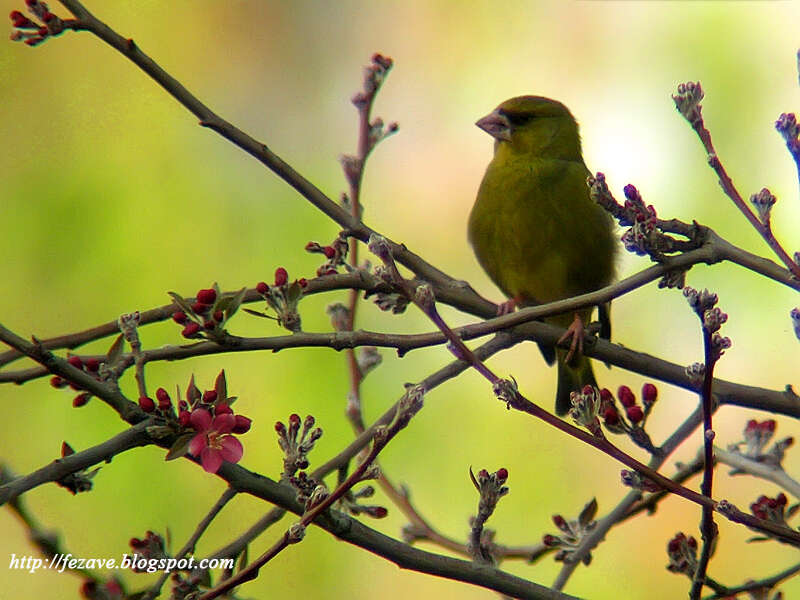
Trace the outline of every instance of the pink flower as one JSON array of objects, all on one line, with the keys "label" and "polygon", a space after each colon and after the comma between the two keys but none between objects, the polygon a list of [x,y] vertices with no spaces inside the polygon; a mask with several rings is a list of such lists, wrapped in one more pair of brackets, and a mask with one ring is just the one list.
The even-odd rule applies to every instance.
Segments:
[{"label": "pink flower", "polygon": [[236,423],[236,419],[233,414],[227,413],[213,417],[209,411],[203,408],[197,408],[191,413],[190,420],[191,425],[198,431],[189,444],[189,453],[199,458],[205,471],[211,473],[216,473],[224,461],[235,463],[239,461],[243,454],[242,444],[231,433]]}]

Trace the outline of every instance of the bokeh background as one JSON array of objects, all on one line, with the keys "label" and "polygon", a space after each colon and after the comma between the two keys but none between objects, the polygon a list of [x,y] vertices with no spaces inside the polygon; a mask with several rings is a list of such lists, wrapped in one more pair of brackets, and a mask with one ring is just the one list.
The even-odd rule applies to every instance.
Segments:
[{"label": "bokeh background", "polygon": [[[400,133],[381,145],[370,160],[363,190],[366,222],[497,301],[501,296],[478,267],[465,240],[466,219],[493,144],[472,123],[507,97],[529,92],[562,99],[580,120],[589,169],[604,171],[617,197],[632,182],[664,218],[696,219],[752,252],[769,255],[766,247],[721,193],[697,140],[669,99],[679,81],[700,80],[707,93],[703,111],[721,157],[744,196],[767,185],[778,197],[773,226],[790,251],[797,249],[798,176],[772,123],[781,112],[800,109],[796,65],[798,4],[793,2],[241,2],[137,0],[87,3],[88,8],[138,45],[212,108],[269,146],[333,198],[346,187],[336,157],[355,148],[356,114],[348,99],[361,86],[362,68],[376,50],[396,59],[374,114],[400,122]],[[261,165],[208,130],[128,61],[90,35],[68,33],[37,48],[0,43],[0,254],[3,264],[0,322],[24,336],[49,337],[106,322],[125,312],[166,304],[168,289],[191,295],[215,281],[228,291],[269,279],[281,264],[294,277],[311,276],[320,261],[302,250],[308,240],[332,241],[338,228]],[[489,523],[501,543],[525,545],[554,530],[551,514],[573,516],[594,496],[603,515],[624,495],[616,462],[522,415],[504,411],[479,376],[469,373],[429,394],[424,410],[381,457],[386,473],[407,484],[420,511],[445,533],[464,538],[477,501],[467,468],[509,468],[511,491]],[[58,531],[70,552],[83,557],[120,556],[130,537],[168,529],[179,547],[225,487],[186,460],[164,464],[162,451],[147,447],[118,456],[96,476],[94,492],[73,497],[53,484],[37,488],[23,498],[45,526]],[[239,411],[253,418],[241,465],[276,478],[282,461],[271,425],[295,412],[315,415],[325,432],[311,458],[320,465],[353,437],[343,414],[347,384],[344,356],[327,349],[210,357],[149,367],[149,386],[184,387],[192,372],[202,388],[224,367]],[[490,591],[409,572],[311,528],[305,542],[284,552],[241,592],[244,597],[375,598],[492,598]],[[687,283],[718,292],[733,345],[717,368],[721,378],[777,389],[797,382],[798,348],[788,316],[797,294],[725,264],[692,269]],[[578,568],[566,591],[588,598],[675,598],[687,594],[687,579],[666,572],[665,542],[678,530],[697,535],[699,508],[672,497],[652,517],[640,516],[611,531],[589,568]],[[79,450],[103,441],[125,426],[101,401],[73,410],[70,392],[54,390],[44,380],[0,388],[0,458],[20,474],[52,461],[64,439]],[[696,320],[679,291],[661,291],[653,284],[614,303],[614,332],[617,342],[684,365],[701,359],[701,338]],[[8,570],[9,556],[34,553],[22,526],[8,510],[0,510],[0,569],[4,598],[77,598],[80,580],[72,575]],[[778,544],[745,545],[751,532],[720,522],[721,542],[708,573],[729,585],[779,572],[797,557]],[[451,359],[442,347],[396,357],[390,351],[364,385],[366,416],[374,419],[401,395],[403,382],[419,380]],[[514,374],[527,396],[550,407],[556,378],[529,343],[491,360],[498,372]],[[269,506],[240,496],[220,515],[198,547],[198,557],[215,550],[262,515]],[[656,441],[663,439],[697,404],[693,394],[660,383],[660,398],[648,428]],[[365,301],[358,314],[358,326],[392,333],[432,329],[417,313],[391,317]],[[714,494],[744,507],[774,485],[720,472]],[[715,420],[720,445],[738,441],[745,421],[767,415],[726,407]],[[300,307],[307,331],[328,331],[325,305],[346,298],[340,293],[308,298]],[[549,557],[534,565],[504,563],[512,573],[549,585],[561,567]],[[239,335],[278,335],[276,324],[240,313],[229,328]],[[146,347],[182,343],[177,326],[168,322],[141,330]],[[620,369],[597,368],[601,384],[613,389],[624,383],[638,391],[644,379]],[[391,507],[388,519],[370,524],[396,537],[405,520]],[[261,553],[291,521],[287,519],[253,543],[251,557]],[[646,259],[626,255],[620,259],[620,276],[647,267]],[[697,434],[670,461],[692,458],[701,443]],[[797,434],[797,423],[779,417],[778,436]],[[143,587],[153,576],[124,574],[132,589]],[[796,451],[785,462],[790,474],[800,472]],[[135,397],[134,380],[128,375],[122,388]],[[800,583],[788,582],[782,589],[793,598]],[[471,320],[447,310],[454,325]],[[6,13],[24,2],[0,1]],[[84,350],[104,352],[110,339]]]}]

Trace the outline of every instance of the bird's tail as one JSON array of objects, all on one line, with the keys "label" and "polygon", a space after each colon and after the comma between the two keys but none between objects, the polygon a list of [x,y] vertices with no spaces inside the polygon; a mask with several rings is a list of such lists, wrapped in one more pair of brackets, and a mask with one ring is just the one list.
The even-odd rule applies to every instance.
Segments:
[{"label": "bird's tail", "polygon": [[590,360],[584,355],[575,356],[568,365],[565,359],[567,353],[566,349],[557,348],[558,374],[558,384],[555,409],[559,416],[565,415],[571,407],[570,394],[574,391],[579,391],[586,385],[597,386]]}]

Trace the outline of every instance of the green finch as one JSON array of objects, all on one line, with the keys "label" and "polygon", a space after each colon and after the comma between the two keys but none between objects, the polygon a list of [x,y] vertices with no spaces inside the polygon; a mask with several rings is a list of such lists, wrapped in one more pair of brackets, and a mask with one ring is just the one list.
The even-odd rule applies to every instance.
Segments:
[{"label": "green finch", "polygon": [[[505,101],[475,124],[494,138],[494,156],[485,173],[469,218],[468,235],[479,263],[494,282],[510,300],[501,306],[501,313],[520,306],[546,303],[586,293],[608,285],[614,277],[616,244],[611,217],[590,198],[586,179],[590,174],[583,160],[577,123],[568,109],[558,101],[538,96],[520,96]],[[558,361],[558,387],[555,409],[560,416],[569,411],[571,392],[596,383],[590,361],[582,354],[583,324],[590,319],[592,308],[575,313],[546,317],[546,322],[568,328],[561,342],[572,337],[571,348],[540,347],[547,362]],[[600,306],[601,335],[608,337],[610,330],[607,306]]]}]

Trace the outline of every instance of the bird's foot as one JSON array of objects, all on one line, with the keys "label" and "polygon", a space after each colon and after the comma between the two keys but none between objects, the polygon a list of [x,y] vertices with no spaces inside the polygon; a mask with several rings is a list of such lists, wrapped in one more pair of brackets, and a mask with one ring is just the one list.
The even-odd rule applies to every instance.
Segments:
[{"label": "bird's foot", "polygon": [[571,338],[569,349],[564,361],[569,364],[578,356],[583,355],[583,344],[585,329],[584,323],[576,312],[572,323],[558,341],[558,346]]},{"label": "bird's foot", "polygon": [[497,316],[503,316],[514,312],[521,302],[521,298],[518,296],[497,305]]}]

